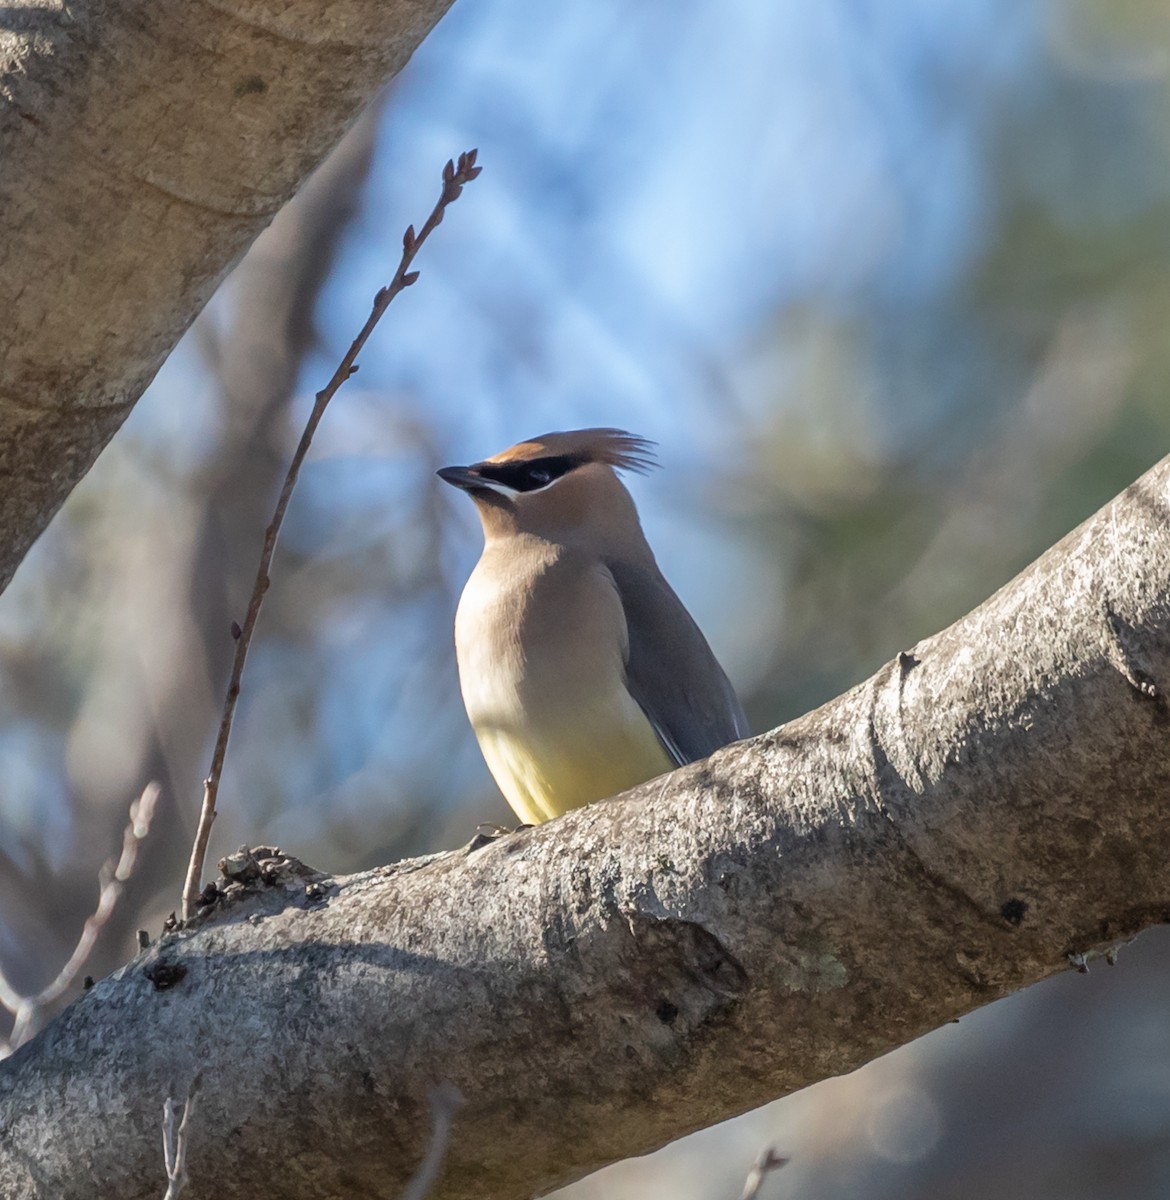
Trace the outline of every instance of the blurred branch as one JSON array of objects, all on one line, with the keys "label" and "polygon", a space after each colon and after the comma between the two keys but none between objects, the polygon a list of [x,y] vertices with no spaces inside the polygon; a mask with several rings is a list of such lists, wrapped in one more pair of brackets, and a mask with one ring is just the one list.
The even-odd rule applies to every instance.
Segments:
[{"label": "blurred branch", "polygon": [[186,1159],[198,1193],[239,1200],[269,1191],[276,1169],[286,1198],[355,1194],[398,1200],[432,1131],[428,1099],[438,1078],[468,1097],[431,1196],[455,1200],[523,1198],[855,1066],[992,1000],[1081,962],[1170,917],[1170,807],[1170,573],[1170,457],[964,619],[896,657],[872,678],[801,719],[608,801],[487,844],[335,880],[267,851],[261,866],[222,881],[211,910],[90,991],[0,1070],[0,1192],[9,1200],[87,1200],[96,1193],[155,1200],[157,1097],[179,1073],[201,1069],[216,1089]]},{"label": "blurred branch", "polygon": [[182,1118],[176,1129],[175,1120],[176,1105],[173,1097],[168,1096],[164,1103],[163,1137],[164,1165],[168,1185],[163,1200],[178,1200],[188,1181],[186,1166],[188,1122],[193,1112],[199,1083],[198,1074],[192,1083],[182,1104]]},{"label": "blurred branch", "polygon": [[756,1200],[763,1182],[767,1175],[785,1166],[789,1161],[788,1157],[777,1154],[773,1147],[767,1147],[760,1155],[749,1172],[741,1196],[741,1200]]},{"label": "blurred branch", "polygon": [[[49,624],[69,623],[75,611],[100,612],[101,635],[68,733],[80,763],[101,755],[101,771],[83,770],[67,790],[72,852],[63,860],[59,838],[48,855],[41,844],[44,829],[0,850],[0,905],[9,942],[4,961],[12,979],[38,981],[66,957],[93,901],[85,886],[97,868],[81,863],[124,822],[123,797],[147,779],[164,781],[164,796],[151,828],[151,853],[140,862],[84,968],[99,978],[123,960],[134,930],[146,922],[142,910],[186,868],[198,811],[175,806],[206,774],[207,743],[213,739],[234,644],[228,636],[229,619],[243,609],[238,583],[250,585],[260,539],[287,464],[285,425],[304,357],[320,341],[314,321],[323,284],[360,207],[387,90],[360,115],[337,147],[257,240],[222,290],[232,316],[215,342],[214,365],[220,396],[205,430],[214,439],[182,466],[174,462],[156,478],[168,509],[163,522],[133,508],[142,493],[106,483],[100,504],[122,512],[134,531],[111,546],[92,542],[89,582],[45,583],[57,598]],[[63,696],[62,667],[53,657],[51,637],[13,660],[11,644],[5,646],[6,700],[33,709],[34,721],[58,721],[74,704]],[[106,754],[111,696],[119,697],[117,755]],[[210,313],[192,331],[195,342],[218,324]],[[135,652],[127,655],[124,630],[136,627]]]},{"label": "blurred branch", "polygon": [[401,1200],[423,1200],[431,1190],[440,1173],[446,1153],[452,1125],[456,1114],[464,1103],[463,1096],[453,1084],[447,1083],[438,1085],[431,1093],[432,1130],[430,1142],[423,1160],[401,1196]]},{"label": "blurred branch", "polygon": [[112,915],[135,868],[141,843],[149,833],[159,793],[159,786],[152,782],[130,806],[129,819],[124,831],[120,857],[105,862],[99,873],[99,896],[97,906],[87,919],[73,951],[54,979],[38,993],[28,996],[20,994],[0,970],[0,1004],[15,1016],[14,1025],[6,1043],[0,1045],[0,1057],[4,1057],[19,1047],[38,1031],[46,1009],[68,990],[87,961],[102,930]]},{"label": "blurred branch", "polygon": [[[5,585],[32,542],[100,452],[228,269],[350,126],[360,109],[397,73],[446,8],[449,0],[359,0],[325,12],[308,0],[262,1],[245,23],[231,6],[212,5],[198,15],[182,0],[164,0],[146,7],[120,0],[65,6],[19,0],[0,9],[0,206],[5,214],[5,246],[0,261],[0,295],[9,298],[0,343],[0,440],[6,449],[4,490],[0,494],[0,586]],[[67,297],[58,283],[70,278]]]},{"label": "blurred branch", "polygon": [[460,197],[463,187],[477,177],[483,169],[475,165],[476,150],[462,153],[457,162],[449,160],[444,168],[441,194],[417,236],[412,224],[405,231],[399,264],[389,284],[378,291],[368,318],[343,357],[328,384],[317,395],[283,483],[271,521],[267,527],[256,578],[243,624],[236,635],[237,644],[209,774],[205,780],[203,802],[182,896],[183,920],[191,920],[196,913],[208,841],[216,813],[216,801],[248,651],[262,604],[270,584],[269,571],[279,532],[303,463],[328,404],[343,384],[358,370],[357,357],[394,298],[417,281],[418,272],[409,270],[418,251],[441,222],[447,207]]}]

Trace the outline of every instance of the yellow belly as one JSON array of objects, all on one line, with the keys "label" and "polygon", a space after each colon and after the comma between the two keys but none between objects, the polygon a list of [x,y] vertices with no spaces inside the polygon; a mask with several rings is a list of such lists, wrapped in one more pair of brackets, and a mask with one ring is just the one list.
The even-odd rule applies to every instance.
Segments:
[{"label": "yellow belly", "polygon": [[579,715],[572,728],[556,729],[477,728],[476,732],[484,757],[508,803],[523,823],[537,824],[557,816],[570,809],[614,795],[675,768],[640,709],[627,697],[606,714]]},{"label": "yellow belly", "polygon": [[540,823],[581,805],[616,794],[674,768],[648,720],[625,686],[627,631],[623,607],[612,576],[599,561],[540,539],[510,539],[505,555],[489,544],[465,588],[456,617],[456,641],[461,688],[467,712],[489,769],[514,812],[526,823]]}]

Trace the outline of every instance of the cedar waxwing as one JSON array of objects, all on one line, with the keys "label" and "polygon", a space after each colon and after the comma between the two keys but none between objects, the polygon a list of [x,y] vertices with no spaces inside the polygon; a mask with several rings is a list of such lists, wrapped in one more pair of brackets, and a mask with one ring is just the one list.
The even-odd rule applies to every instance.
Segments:
[{"label": "cedar waxwing", "polygon": [[437,475],[473,497],[484,529],[484,550],[462,593],[454,623],[462,699],[486,761],[511,808],[525,823],[538,823],[704,757],[749,732],[739,700],[696,624],[661,574],[641,528],[636,508],[615,469],[644,471],[653,465],[651,443],[620,430],[602,428],[545,434],[468,467],[444,467]]}]

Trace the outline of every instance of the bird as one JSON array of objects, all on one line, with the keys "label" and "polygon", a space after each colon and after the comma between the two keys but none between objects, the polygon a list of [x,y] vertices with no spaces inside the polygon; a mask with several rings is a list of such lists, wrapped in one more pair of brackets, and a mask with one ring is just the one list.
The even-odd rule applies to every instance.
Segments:
[{"label": "bird", "polygon": [[455,618],[456,654],[462,699],[485,761],[509,805],[524,824],[538,824],[578,807],[614,795],[709,754],[750,733],[740,701],[699,628],[660,571],[619,471],[647,472],[655,464],[653,442],[616,428],[590,428],[542,434],[474,464],[441,468],[437,476],[472,497],[483,527],[484,549],[462,592]]}]

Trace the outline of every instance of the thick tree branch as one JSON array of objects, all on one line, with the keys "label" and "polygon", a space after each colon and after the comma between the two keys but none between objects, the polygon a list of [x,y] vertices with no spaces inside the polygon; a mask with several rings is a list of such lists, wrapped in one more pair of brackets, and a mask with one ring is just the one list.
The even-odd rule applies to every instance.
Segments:
[{"label": "thick tree branch", "polygon": [[398,70],[449,4],[449,0],[341,0],[325,5],[304,0],[99,0],[81,5],[28,0],[0,8],[0,208],[5,214],[0,254],[0,495],[0,586],[6,583],[36,536],[112,435],[215,286],[377,91]]},{"label": "thick tree branch", "polygon": [[870,680],[806,717],[620,797],[493,843],[338,880],[306,874],[271,853],[260,863],[237,855],[223,902],[196,928],[172,935],[88,993],[0,1069],[0,1193],[9,1198],[154,1197],[158,1188],[158,1106],[203,1073],[187,1154],[191,1195],[231,1200],[267,1193],[278,1176],[282,1197],[399,1196],[429,1144],[431,1090],[442,1081],[465,1096],[433,1197],[524,1197],[841,1071],[1170,917],[1170,708],[1170,458],[965,619],[901,654]]}]

